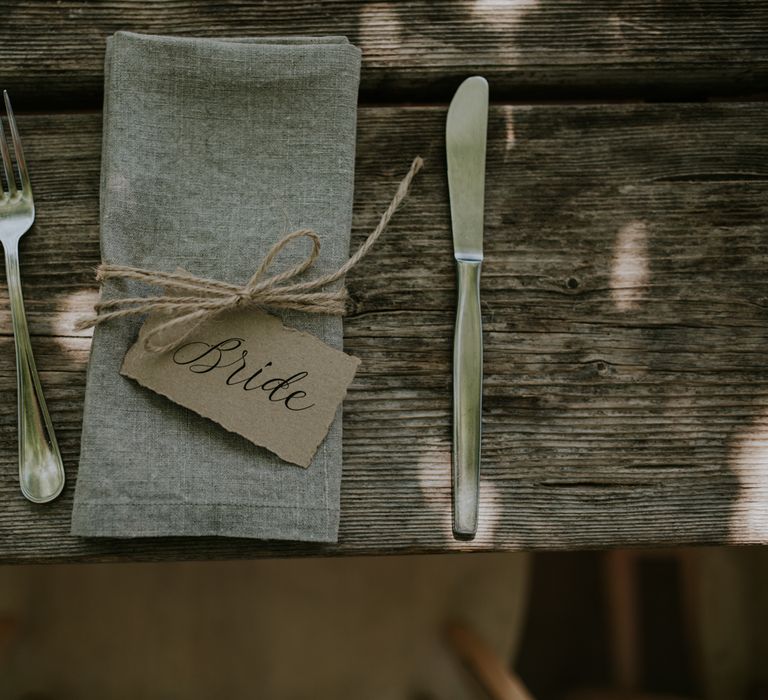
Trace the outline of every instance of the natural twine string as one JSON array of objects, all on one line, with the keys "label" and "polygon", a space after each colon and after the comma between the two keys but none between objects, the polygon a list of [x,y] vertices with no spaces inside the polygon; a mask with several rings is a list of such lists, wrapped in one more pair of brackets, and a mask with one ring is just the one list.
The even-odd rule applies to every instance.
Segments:
[{"label": "natural twine string", "polygon": [[[342,315],[346,312],[347,291],[345,287],[336,290],[318,291],[340,279],[364,257],[377,240],[408,193],[412,180],[423,164],[423,159],[416,157],[376,227],[356,252],[335,271],[303,282],[288,282],[311,267],[317,259],[320,249],[320,238],[312,229],[302,229],[289,233],[273,245],[251,278],[242,286],[195,276],[183,271],[172,273],[106,263],[97,267],[97,281],[113,278],[138,281],[163,287],[176,294],[159,296],[118,298],[100,302],[94,306],[97,315],[79,321],[74,328],[80,331],[114,319],[160,311],[173,317],[144,334],[144,348],[154,352],[162,352],[172,349],[185,339],[206,319],[218,313],[244,304],[265,309],[287,309],[319,314]],[[305,260],[284,271],[268,277],[263,277],[284,248],[297,238],[309,238],[312,242],[312,249]],[[173,339],[160,345],[151,341],[160,335]],[[180,332],[175,338],[172,332],[179,327]]]}]

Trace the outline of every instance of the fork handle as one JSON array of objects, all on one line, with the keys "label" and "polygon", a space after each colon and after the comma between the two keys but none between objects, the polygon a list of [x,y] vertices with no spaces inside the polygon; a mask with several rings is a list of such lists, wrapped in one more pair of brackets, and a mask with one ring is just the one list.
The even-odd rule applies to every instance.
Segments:
[{"label": "fork handle", "polygon": [[63,489],[65,478],[62,460],[42,390],[32,351],[24,307],[21,287],[17,241],[5,244],[6,272],[16,350],[18,406],[19,470],[21,492],[29,500],[36,503],[43,503],[55,499]]}]

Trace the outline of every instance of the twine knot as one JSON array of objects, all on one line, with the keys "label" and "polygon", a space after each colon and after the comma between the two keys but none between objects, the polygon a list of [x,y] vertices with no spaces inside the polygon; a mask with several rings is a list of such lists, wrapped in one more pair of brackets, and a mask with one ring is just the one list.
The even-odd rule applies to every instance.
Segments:
[{"label": "twine knot", "polygon": [[[116,298],[102,301],[95,305],[96,315],[79,321],[74,327],[80,331],[117,318],[156,312],[167,314],[171,318],[156,325],[144,335],[144,345],[150,351],[161,352],[171,349],[181,342],[206,319],[220,312],[242,306],[251,306],[267,310],[295,310],[303,312],[342,315],[346,312],[348,295],[345,287],[327,290],[322,289],[344,277],[349,270],[356,265],[375,243],[406,196],[413,178],[423,165],[423,160],[418,156],[399,185],[394,197],[375,228],[356,252],[335,271],[304,281],[292,281],[313,266],[320,252],[321,243],[318,234],[310,229],[301,229],[287,234],[273,245],[249,280],[242,286],[195,276],[185,271],[165,272],[129,266],[102,263],[97,270],[97,281],[113,278],[138,281],[163,287],[167,294],[160,296]],[[274,261],[286,247],[301,238],[311,240],[312,247],[304,260],[285,271],[266,276]],[[166,342],[155,342],[158,337],[166,338]]]}]

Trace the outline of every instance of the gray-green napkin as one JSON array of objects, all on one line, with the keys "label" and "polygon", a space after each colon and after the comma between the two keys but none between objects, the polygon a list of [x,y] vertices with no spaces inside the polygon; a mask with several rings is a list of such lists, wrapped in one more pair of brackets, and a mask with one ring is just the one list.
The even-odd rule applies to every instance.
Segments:
[{"label": "gray-green napkin", "polygon": [[[182,267],[193,273],[235,283],[247,281],[270,246],[286,232],[304,227],[316,229],[324,245],[311,275],[335,270],[348,256],[352,206],[357,96],[361,53],[343,37],[250,39],[174,38],[119,32],[107,44],[101,194],[101,247],[104,261],[167,271]],[[88,373],[80,462],[72,521],[73,535],[124,537],[179,535],[211,535],[328,542],[337,540],[342,459],[340,411],[309,469],[302,469],[119,375],[122,358],[136,337],[141,319],[108,322],[95,331]],[[337,349],[343,344],[340,318],[285,312],[284,323],[315,334]],[[133,282],[108,282],[102,292],[106,297],[148,295],[153,291]],[[286,267],[303,259],[307,251],[298,245],[279,259]]]}]

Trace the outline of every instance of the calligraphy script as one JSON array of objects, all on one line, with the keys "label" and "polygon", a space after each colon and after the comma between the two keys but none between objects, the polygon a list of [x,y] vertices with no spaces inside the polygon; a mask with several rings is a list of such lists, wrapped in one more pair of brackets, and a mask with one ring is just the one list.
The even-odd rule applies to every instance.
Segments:
[{"label": "calligraphy script", "polygon": [[[175,364],[187,366],[189,371],[196,374],[202,374],[222,369],[230,371],[224,381],[227,386],[239,386],[244,391],[261,390],[268,393],[268,401],[282,403],[288,410],[301,411],[311,408],[316,404],[297,405],[307,396],[307,392],[302,390],[292,390],[292,386],[299,383],[310,374],[306,371],[299,371],[286,378],[275,377],[265,380],[263,373],[273,365],[272,361],[267,362],[253,373],[247,367],[246,358],[249,350],[243,347],[243,338],[229,338],[213,344],[202,341],[192,341],[181,346],[173,354],[172,358]],[[234,352],[235,359],[229,359]]]},{"label": "calligraphy script", "polygon": [[[315,336],[283,326],[279,318],[259,311],[239,309],[219,314],[200,325],[184,343],[174,349],[158,353],[147,350],[143,342],[144,335],[165,319],[150,316],[140,331],[138,341],[130,348],[123,361],[121,373],[145,387],[273,452],[285,461],[305,467],[310,465],[318,447],[327,434],[359,364],[359,360],[327,345]],[[214,434],[222,429],[212,424],[183,420],[178,430],[207,430]],[[168,404],[168,411],[179,411]]]}]

